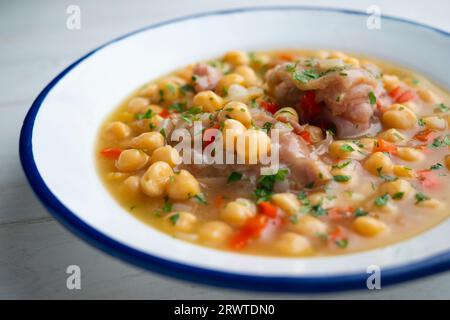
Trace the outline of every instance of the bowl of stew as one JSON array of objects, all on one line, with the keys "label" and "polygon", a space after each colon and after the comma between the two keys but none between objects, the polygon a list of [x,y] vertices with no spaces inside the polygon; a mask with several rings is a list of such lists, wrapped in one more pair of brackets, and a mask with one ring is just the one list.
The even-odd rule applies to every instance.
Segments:
[{"label": "bowl of stew", "polygon": [[450,261],[450,198],[450,83],[446,58],[450,53],[448,33],[401,19],[382,16],[380,28],[368,28],[366,13],[332,9],[296,7],[238,9],[190,16],[150,26],[105,44],[69,66],[42,91],[28,113],[21,132],[20,155],[25,174],[40,200],[61,223],[90,243],[113,256],[162,274],[209,284],[246,289],[286,291],[326,291],[366,287],[367,271],[378,266],[383,286],[448,269]]}]

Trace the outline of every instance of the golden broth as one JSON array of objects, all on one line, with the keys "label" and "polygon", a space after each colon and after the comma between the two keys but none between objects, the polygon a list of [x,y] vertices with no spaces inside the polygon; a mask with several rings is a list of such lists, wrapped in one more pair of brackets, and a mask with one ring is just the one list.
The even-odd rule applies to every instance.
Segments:
[{"label": "golden broth", "polygon": [[[136,91],[108,116],[100,130],[96,150],[99,174],[105,185],[122,207],[143,222],[179,239],[216,248],[251,254],[282,256],[309,256],[341,254],[374,248],[394,243],[423,232],[445,219],[449,213],[449,146],[450,106],[448,93],[433,84],[423,76],[385,62],[369,58],[322,51],[289,50],[283,51],[231,54],[213,61],[211,65],[229,68],[228,73],[234,73],[239,65],[249,65],[258,77],[252,84],[243,85],[246,89],[265,86],[262,76],[277,62],[306,57],[317,57],[330,60],[340,59],[349,64],[364,65],[365,61],[374,62],[382,71],[380,82],[389,94],[400,85],[414,93],[414,100],[401,103],[403,107],[413,112],[418,122],[410,128],[397,128],[394,134],[387,135],[393,124],[384,118],[388,108],[381,111],[379,116],[384,124],[383,130],[375,136],[346,139],[333,139],[354,146],[363,156],[342,155],[342,145],[335,153],[330,149],[321,157],[334,178],[321,187],[303,188],[286,191],[297,196],[296,205],[301,207],[293,214],[282,209],[284,202],[279,206],[273,198],[264,200],[277,210],[276,218],[266,218],[261,233],[248,237],[244,231],[248,226],[234,222],[235,213],[225,214],[225,206],[239,197],[250,200],[255,208],[239,203],[236,210],[253,210],[252,217],[261,215],[262,207],[254,202],[255,183],[251,173],[245,171],[239,181],[227,182],[228,176],[217,176],[218,170],[201,168],[192,172],[201,185],[202,198],[171,199],[165,190],[160,197],[150,197],[142,192],[140,181],[152,161],[152,152],[144,149],[135,157],[141,157],[146,164],[134,169],[121,170],[114,150],[105,156],[105,149],[118,148],[122,150],[133,148],[140,149],[132,139],[144,132],[160,132],[158,113],[167,117],[167,108],[182,101],[192,108],[193,92],[192,65],[147,84]],[[391,151],[382,153],[389,159],[390,171],[385,174],[382,169],[377,173],[369,169],[368,160],[379,146],[380,136]],[[249,109],[255,104],[268,99],[265,93],[246,103]],[[246,237],[244,246],[229,245],[238,236]],[[421,132],[432,132],[426,141],[418,140],[416,135]],[[151,104],[153,111],[152,118],[146,118],[145,113]],[[195,218],[180,216],[179,212],[190,212]],[[217,95],[226,100],[227,91]],[[400,136],[403,140],[385,142]],[[204,225],[212,221],[221,223]],[[111,123],[122,123],[113,127]],[[203,196],[208,204],[202,203]],[[175,114],[180,110],[172,108]]]}]

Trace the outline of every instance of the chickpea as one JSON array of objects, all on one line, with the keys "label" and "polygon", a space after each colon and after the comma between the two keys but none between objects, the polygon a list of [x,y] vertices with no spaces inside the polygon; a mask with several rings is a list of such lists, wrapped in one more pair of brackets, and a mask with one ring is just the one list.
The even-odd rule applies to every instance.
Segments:
[{"label": "chickpea", "polygon": [[324,133],[322,129],[318,127],[310,125],[307,125],[303,128],[310,134],[311,142],[314,144],[319,142],[325,139]]},{"label": "chickpea", "polygon": [[176,75],[182,79],[186,81],[191,81],[193,74],[194,65],[192,64],[191,64],[186,67],[182,69],[181,70],[176,72]]},{"label": "chickpea", "polygon": [[157,84],[153,83],[147,85],[140,91],[140,95],[144,96],[148,98],[152,101],[159,101],[160,97],[159,92],[159,88]]},{"label": "chickpea", "polygon": [[163,79],[159,84],[160,93],[164,99],[165,100],[171,101],[175,100],[180,97],[181,92],[180,87],[180,82],[176,81],[177,80],[170,78],[166,78],[168,79]]},{"label": "chickpea", "polygon": [[201,191],[200,184],[196,179],[189,171],[182,169],[179,173],[174,175],[172,180],[168,184],[166,189],[169,197],[176,200],[187,200],[192,197],[200,193]]},{"label": "chickpea", "polygon": [[388,128],[405,129],[411,129],[417,125],[417,118],[414,112],[409,109],[403,105],[399,104],[393,104],[383,113],[382,118],[383,125]]},{"label": "chickpea", "polygon": [[158,128],[164,120],[160,115],[153,115],[151,118],[138,120],[133,123],[133,129],[141,133],[148,132],[150,127],[151,128]]},{"label": "chickpea", "polygon": [[387,230],[387,225],[382,222],[372,217],[368,216],[361,216],[363,217],[358,217],[354,220],[352,224],[352,228],[358,233],[361,235],[369,237],[375,236]]},{"label": "chickpea", "polygon": [[257,69],[259,69],[265,66],[269,63],[271,59],[269,55],[268,54],[260,53],[256,53],[252,52],[254,53],[249,54],[250,61],[250,65],[254,68]]},{"label": "chickpea", "polygon": [[425,156],[424,155],[421,151],[414,148],[406,147],[399,147],[401,148],[397,148],[397,156],[406,161],[414,162],[418,162],[423,160]]},{"label": "chickpea", "polygon": [[181,158],[177,150],[168,144],[167,146],[160,147],[155,150],[154,151],[151,157],[150,163],[154,163],[158,161],[162,161],[168,163],[172,168],[177,166],[177,165],[181,163]]},{"label": "chickpea", "polygon": [[366,195],[365,195],[362,193],[355,192],[351,191],[344,191],[340,195],[345,204],[348,205],[355,207],[359,206],[365,199],[366,201]]},{"label": "chickpea", "polygon": [[223,131],[224,137],[223,137],[225,145],[228,151],[234,152],[236,143],[237,137],[244,135],[244,134],[246,130],[245,126],[240,122],[236,120],[232,119],[228,119],[224,121],[224,127]]},{"label": "chickpea", "polygon": [[168,214],[165,218],[169,224],[173,226],[177,231],[188,232],[192,231],[194,229],[195,225],[197,222],[197,217],[193,214],[188,212],[184,212],[183,211],[179,212],[173,212]]},{"label": "chickpea", "polygon": [[227,203],[225,207],[220,211],[220,217],[225,221],[234,226],[239,227],[245,224],[246,220],[256,215],[256,208],[254,204],[250,201],[242,198],[239,198],[234,201]]},{"label": "chickpea", "polygon": [[447,169],[450,170],[450,154],[446,155],[444,158],[444,162]]},{"label": "chickpea", "polygon": [[258,85],[260,82],[258,77],[253,69],[245,65],[241,65],[236,68],[234,72],[237,74],[241,75],[244,79],[244,83],[243,83],[246,87]]},{"label": "chickpea", "polygon": [[269,136],[265,132],[261,130],[250,129],[245,132],[243,136],[237,137],[236,150],[238,157],[238,161],[243,163],[256,164],[259,160],[263,160],[263,156],[265,159],[269,155],[271,148],[271,140]]},{"label": "chickpea", "polygon": [[300,233],[307,236],[316,236],[322,234],[326,234],[328,230],[327,224],[316,218],[310,215],[302,215],[298,220],[296,224],[290,224],[289,227],[290,229]]},{"label": "chickpea", "polygon": [[203,91],[196,94],[193,99],[193,104],[196,106],[200,106],[204,112],[213,112],[221,109],[224,103],[222,98],[212,91],[208,90],[209,91]]},{"label": "chickpea", "polygon": [[224,57],[224,61],[229,63],[235,66],[243,65],[247,65],[250,61],[249,57],[247,53],[243,51],[230,51],[226,53]]},{"label": "chickpea", "polygon": [[128,177],[129,177],[129,175],[128,173],[118,172],[110,172],[109,174],[108,172],[107,178],[112,181],[116,181],[123,180]]},{"label": "chickpea", "polygon": [[205,223],[199,227],[198,232],[199,236],[202,241],[216,245],[220,245],[225,243],[230,237],[233,231],[231,227],[227,224],[223,222],[219,221],[211,221]]},{"label": "chickpea", "polygon": [[279,121],[280,121],[279,118],[283,118],[295,121],[296,122],[300,121],[299,120],[299,118],[298,114],[295,109],[294,109],[290,107],[286,107],[279,109],[274,115],[275,119]]},{"label": "chickpea", "polygon": [[124,123],[119,121],[116,121],[111,123],[107,126],[105,131],[106,135],[109,139],[116,140],[122,140],[130,136],[131,132],[129,126]]},{"label": "chickpea", "polygon": [[428,89],[425,89],[421,88],[417,90],[417,93],[422,100],[427,103],[432,104],[436,104],[439,102],[439,98],[438,97],[435,93]]},{"label": "chickpea", "polygon": [[334,157],[334,158],[343,159],[361,159],[362,155],[358,152],[359,148],[355,143],[346,141],[334,141],[330,144],[329,149],[330,155]]},{"label": "chickpea", "polygon": [[222,96],[226,96],[227,94],[228,89],[231,85],[236,84],[242,85],[245,81],[244,77],[240,75],[235,73],[231,73],[231,74],[226,75],[221,78],[218,83],[215,90],[218,94]]},{"label": "chickpea", "polygon": [[292,232],[287,232],[282,235],[277,242],[276,246],[280,252],[289,255],[303,255],[308,254],[311,250],[311,245],[308,239],[305,237]]},{"label": "chickpea", "polygon": [[123,181],[124,185],[127,189],[133,193],[138,193],[140,189],[140,177],[136,176],[130,176]]},{"label": "chickpea", "polygon": [[149,106],[150,103],[148,99],[147,98],[139,97],[134,97],[136,98],[132,98],[128,103],[127,108],[129,112],[135,113],[139,113],[143,112],[145,108]]},{"label": "chickpea", "polygon": [[374,151],[373,150],[377,142],[377,140],[373,138],[361,138],[363,139],[359,140],[359,143],[365,151],[370,153]]},{"label": "chickpea", "polygon": [[365,169],[373,175],[378,176],[392,173],[393,169],[393,164],[391,160],[387,155],[382,152],[375,152],[365,161],[364,165],[363,165]]},{"label": "chickpea", "polygon": [[357,68],[360,67],[360,63],[358,59],[356,58],[350,57],[346,59],[343,61],[347,64]]},{"label": "chickpea", "polygon": [[348,56],[344,53],[340,51],[332,51],[330,54],[329,58],[336,59],[343,59],[343,60],[348,58]]},{"label": "chickpea", "polygon": [[395,143],[399,143],[403,141],[405,141],[406,137],[401,133],[397,130],[392,128],[381,133],[379,136],[382,139],[395,144]]},{"label": "chickpea", "polygon": [[394,165],[394,166],[393,170],[395,175],[399,177],[409,178],[413,178],[414,176],[414,171],[413,169],[406,166],[398,165]]},{"label": "chickpea", "polygon": [[434,116],[431,116],[427,117],[423,117],[422,119],[428,129],[435,130],[439,130],[441,131],[446,129],[447,125],[446,120],[442,117]]},{"label": "chickpea", "polygon": [[416,203],[416,205],[422,208],[435,209],[439,209],[443,207],[444,206],[442,202],[436,199],[432,198],[431,199],[427,199]]},{"label": "chickpea", "polygon": [[132,140],[132,144],[136,147],[142,149],[143,149],[151,153],[158,148],[162,147],[165,143],[165,139],[163,135],[161,133],[157,132],[145,132],[140,135]]},{"label": "chickpea", "polygon": [[327,51],[323,50],[319,50],[316,54],[316,57],[320,59],[326,59],[330,57],[330,53]]},{"label": "chickpea", "polygon": [[394,75],[392,75],[386,74],[382,76],[382,80],[384,87],[388,90],[386,91],[391,91],[397,87],[400,83],[400,81],[398,77]]},{"label": "chickpea", "polygon": [[136,149],[128,149],[121,152],[119,157],[116,161],[116,168],[121,171],[125,171],[125,172],[138,170],[144,167],[147,163],[149,158],[147,154],[140,150]]},{"label": "chickpea", "polygon": [[295,195],[291,193],[277,193],[279,194],[274,194],[272,197],[272,202],[277,206],[283,210],[285,212],[290,215],[296,214],[300,209],[300,203],[296,196],[297,195]]},{"label": "chickpea", "polygon": [[324,192],[314,192],[309,195],[308,198],[311,204],[312,205],[316,205],[321,204],[323,208],[327,209],[335,205],[336,202],[334,198],[330,197]]},{"label": "chickpea", "polygon": [[242,123],[244,126],[249,127],[252,122],[252,117],[250,112],[246,104],[241,102],[233,101],[226,104],[223,109],[219,112],[218,117],[219,120],[222,121],[226,119],[234,119]]},{"label": "chickpea", "polygon": [[141,179],[141,188],[143,192],[147,195],[151,197],[158,197],[164,195],[165,191],[170,179],[175,175],[171,167],[165,162],[160,161],[152,164],[147,170]]},{"label": "chickpea", "polygon": [[407,199],[412,193],[413,189],[410,183],[407,181],[403,179],[398,179],[394,181],[387,181],[380,185],[379,190],[381,194],[388,194],[390,195],[392,199],[397,200]]}]

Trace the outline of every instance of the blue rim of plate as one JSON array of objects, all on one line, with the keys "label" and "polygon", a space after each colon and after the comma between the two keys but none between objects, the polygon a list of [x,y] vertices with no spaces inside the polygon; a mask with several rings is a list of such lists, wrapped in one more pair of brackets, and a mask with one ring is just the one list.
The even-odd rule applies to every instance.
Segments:
[{"label": "blue rim of plate", "polygon": [[[69,72],[81,62],[103,48],[137,33],[182,21],[217,15],[225,15],[251,11],[287,11],[291,10],[310,11],[324,11],[352,15],[359,15],[368,16],[363,12],[338,8],[334,8],[303,6],[267,6],[262,7],[251,7],[231,9],[208,12],[181,17],[154,24],[129,33],[110,41],[88,53],[70,65],[52,80],[37,97],[26,115],[21,131],[19,145],[19,152],[21,164],[27,178],[33,190],[41,202],[54,217],[69,230],[95,247],[115,257],[148,270],[183,280],[222,287],[260,291],[281,292],[304,292],[315,293],[367,288],[366,283],[368,275],[364,269],[359,273],[336,275],[291,277],[277,276],[259,276],[218,271],[179,263],[153,256],[125,245],[107,236],[84,222],[66,207],[51,191],[45,183],[37,168],[32,151],[32,137],[35,118],[47,95],[58,82]],[[382,270],[381,285],[383,286],[414,279],[445,271],[450,269],[450,251],[416,262]],[[416,26],[437,32],[448,37],[450,33],[427,25],[401,18],[383,15],[381,19],[386,19]]]}]

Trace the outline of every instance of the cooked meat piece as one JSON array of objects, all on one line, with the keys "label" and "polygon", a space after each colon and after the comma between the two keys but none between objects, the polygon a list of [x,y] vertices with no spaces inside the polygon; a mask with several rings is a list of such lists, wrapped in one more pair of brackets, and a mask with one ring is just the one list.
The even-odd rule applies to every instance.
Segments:
[{"label": "cooked meat piece", "polygon": [[344,69],[340,67],[324,70],[320,70],[320,63],[313,73],[308,70],[312,69],[303,65],[282,64],[269,71],[266,75],[269,93],[283,106],[291,106],[300,109],[299,101],[304,92],[314,90],[315,94],[315,103],[322,103],[325,107],[320,114],[321,118],[332,122],[336,127],[337,135],[342,138],[361,135],[370,128],[372,124],[378,122],[376,105],[371,105],[369,95],[373,93],[379,105],[383,107],[391,102],[386,92],[381,84],[371,72],[362,68],[353,68]]},{"label": "cooked meat piece", "polygon": [[280,158],[280,162],[285,165],[290,169],[291,173],[290,179],[292,180],[291,188],[295,189],[299,189],[313,183],[314,186],[320,186],[332,178],[325,164],[320,159],[311,159],[309,149],[305,141],[300,137],[292,132],[290,132],[281,134],[279,138],[280,148],[279,152]]},{"label": "cooked meat piece", "polygon": [[300,90],[297,86],[290,73],[285,68],[290,64],[286,63],[283,63],[267,71],[265,78],[267,84],[267,88],[268,94],[274,98],[281,106],[296,106],[299,102],[302,96],[302,92]]},{"label": "cooked meat piece", "polygon": [[194,86],[196,92],[207,90],[213,90],[222,76],[222,72],[218,69],[204,63],[199,63],[194,67],[193,72],[195,85]]}]

